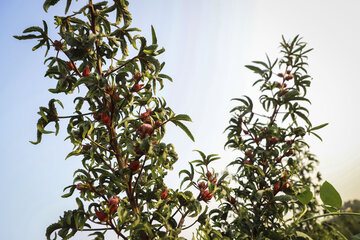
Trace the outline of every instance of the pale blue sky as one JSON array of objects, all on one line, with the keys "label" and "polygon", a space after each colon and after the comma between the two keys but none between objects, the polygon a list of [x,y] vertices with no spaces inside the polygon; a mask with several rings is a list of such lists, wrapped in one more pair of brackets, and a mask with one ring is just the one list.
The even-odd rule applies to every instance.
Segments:
[{"label": "pale blue sky", "polygon": [[[236,0],[199,0],[195,1],[163,0],[130,0],[130,9],[134,17],[133,26],[142,29],[145,36],[150,36],[150,25],[154,25],[160,43],[166,50],[161,59],[167,62],[164,72],[173,77],[174,83],[167,84],[162,94],[175,112],[189,114],[194,122],[188,125],[197,140],[193,144],[180,130],[173,127],[168,128],[167,140],[174,143],[180,159],[172,176],[177,180],[177,172],[187,166],[187,162],[197,157],[192,149],[199,149],[207,153],[218,153],[224,158],[216,165],[219,171],[237,155],[222,149],[226,137],[223,133],[230,116],[228,112],[233,105],[229,99],[246,94],[256,98],[256,90],[250,87],[256,77],[242,66],[254,60],[262,60],[267,52],[271,58],[279,57],[279,42],[283,33],[288,39],[300,33],[314,50],[310,55],[309,73],[315,78],[308,94],[312,102],[310,119],[316,124],[330,122],[329,126],[320,133],[324,141],[309,137],[313,153],[317,154],[321,162],[320,169],[325,179],[334,184],[345,200],[360,197],[359,186],[360,157],[359,126],[360,117],[359,100],[360,78],[356,72],[359,68],[360,38],[360,1],[342,1]],[[35,146],[27,142],[36,138],[36,126],[38,106],[47,104],[52,95],[46,90],[56,85],[54,80],[44,78],[43,51],[30,51],[35,42],[14,40],[11,35],[19,34],[28,26],[41,24],[42,19],[47,20],[50,27],[53,14],[63,15],[62,6],[51,8],[46,15],[42,9],[43,0],[24,1],[0,1],[0,64],[2,71],[0,94],[0,137],[1,166],[0,183],[2,214],[0,219],[1,239],[43,239],[46,226],[57,220],[64,210],[75,207],[73,199],[61,199],[62,188],[72,183],[72,173],[79,164],[75,159],[63,160],[72,147],[65,141],[64,127],[57,138],[52,135],[44,136],[42,144]],[[71,106],[70,98],[59,96],[67,106]]]}]

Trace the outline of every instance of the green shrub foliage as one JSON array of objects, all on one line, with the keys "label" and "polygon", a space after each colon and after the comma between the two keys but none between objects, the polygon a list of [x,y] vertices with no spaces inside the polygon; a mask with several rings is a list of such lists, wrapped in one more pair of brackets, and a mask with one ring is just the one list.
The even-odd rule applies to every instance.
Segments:
[{"label": "green shrub foliage", "polygon": [[[167,186],[164,178],[178,159],[174,146],[163,141],[168,123],[177,126],[194,142],[194,137],[184,123],[192,120],[187,114],[176,114],[157,93],[164,88],[164,81],[173,79],[162,72],[164,65],[156,57],[165,51],[159,47],[155,31],[151,26],[151,42],[139,34],[140,30],[131,26],[132,17],[128,9],[129,2],[125,0],[103,1],[84,1],[85,5],[68,15],[73,0],[66,0],[65,16],[54,16],[58,36],[49,36],[47,23],[25,29],[22,36],[13,36],[19,40],[34,39],[38,41],[33,50],[45,47],[46,77],[56,80],[56,86],[48,91],[54,94],[73,96],[73,109],[65,109],[73,115],[62,116],[58,111],[63,105],[59,99],[51,99],[46,107],[40,107],[35,144],[40,143],[44,134],[58,133],[61,120],[68,120],[66,137],[73,145],[73,149],[66,158],[77,156],[83,167],[74,171],[73,183],[64,189],[64,199],[76,195],[77,209],[65,211],[58,221],[50,225],[46,231],[47,239],[68,239],[82,231],[88,232],[90,238],[99,240],[106,238],[106,232],[112,231],[121,239],[184,239],[181,235],[182,231],[194,227],[193,239],[312,239],[309,232],[326,233],[328,229],[315,222],[318,217],[334,215],[340,215],[341,197],[328,181],[319,186],[320,174],[313,176],[316,160],[309,151],[304,136],[310,133],[321,139],[316,131],[328,124],[313,126],[308,118],[307,106],[311,102],[305,97],[312,78],[306,72],[308,48],[298,35],[290,41],[282,40],[281,45],[282,58],[272,61],[268,57],[266,62],[256,61],[246,67],[260,77],[254,84],[260,87],[259,107],[247,96],[235,99],[240,105],[232,109],[233,116],[227,129],[228,139],[225,146],[240,153],[229,165],[235,172],[219,174],[211,167],[211,163],[220,158],[215,154],[206,155],[198,150],[200,159],[190,162],[190,169],[180,171],[180,189],[172,189]],[[326,213],[320,215],[319,203],[312,193],[319,193]],[[43,6],[45,12],[60,0],[46,0]],[[221,205],[209,210],[208,203],[214,199]],[[55,123],[55,131],[49,130],[49,123]]]},{"label": "green shrub foliage", "polygon": [[[56,107],[63,106],[59,99],[51,99],[47,107],[40,107],[37,129],[37,140],[31,143],[39,144],[44,134],[53,133],[48,128],[48,123],[55,122],[55,135],[59,130],[59,120],[69,119],[67,129],[68,137],[74,148],[67,157],[80,156],[83,168],[75,170],[73,184],[65,188],[64,198],[72,196],[76,190],[80,194],[76,199],[78,209],[66,211],[59,221],[49,226],[46,232],[47,239],[67,239],[73,236],[79,231],[89,231],[93,239],[105,239],[105,231],[113,231],[122,239],[176,239],[184,227],[185,218],[193,218],[194,223],[198,222],[197,216],[203,212],[201,202],[211,201],[216,189],[216,184],[220,185],[223,180],[207,182],[212,179],[204,173],[196,176],[200,179],[205,179],[207,186],[199,191],[183,191],[167,188],[164,178],[177,160],[178,156],[173,145],[163,141],[166,126],[171,123],[183,130],[190,139],[195,140],[183,122],[191,121],[190,117],[184,114],[175,114],[163,98],[157,97],[157,92],[163,88],[165,80],[173,81],[170,77],[161,72],[165,64],[158,61],[156,57],[164,52],[164,48],[159,48],[154,28],[151,28],[152,38],[150,43],[138,33],[139,29],[131,27],[132,17],[128,10],[128,1],[123,0],[96,2],[89,0],[86,5],[66,16],[55,16],[55,23],[59,34],[54,38],[49,36],[47,23],[43,21],[43,27],[28,27],[18,39],[37,39],[38,43],[32,50],[45,46],[48,57],[45,61],[48,68],[45,76],[57,80],[56,87],[48,90],[55,94],[74,94],[74,114],[70,116],[60,116]],[[45,11],[60,1],[45,1],[44,6]],[[194,169],[184,171],[195,181]],[[69,10],[72,0],[67,0],[65,14]],[[129,52],[136,52],[134,56],[129,57]],[[110,21],[110,15],[115,17],[114,22]]]}]

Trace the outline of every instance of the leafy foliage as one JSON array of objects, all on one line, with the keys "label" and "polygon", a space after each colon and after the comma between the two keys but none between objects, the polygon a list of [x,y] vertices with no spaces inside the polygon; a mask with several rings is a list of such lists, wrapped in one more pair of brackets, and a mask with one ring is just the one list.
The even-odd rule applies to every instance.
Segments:
[{"label": "leafy foliage", "polygon": [[[297,35],[292,41],[281,41],[282,58],[274,61],[254,61],[252,65],[244,66],[261,77],[253,85],[258,85],[262,94],[259,99],[263,112],[256,112],[254,103],[250,97],[235,98],[239,105],[231,110],[233,116],[227,129],[228,139],[225,146],[240,152],[240,156],[228,165],[236,171],[229,177],[229,173],[219,174],[210,165],[219,158],[217,154],[208,155],[196,149],[201,158],[189,163],[190,169],[180,171],[180,189],[169,189],[164,179],[179,158],[172,143],[163,142],[167,124],[172,123],[180,128],[194,142],[194,137],[184,122],[192,122],[187,114],[176,114],[157,93],[164,88],[164,80],[172,81],[171,77],[162,73],[165,63],[161,63],[156,57],[165,51],[159,47],[154,27],[151,27],[151,43],[138,33],[139,29],[130,27],[133,18],[128,10],[129,1],[121,0],[95,2],[88,0],[84,6],[67,16],[55,16],[55,25],[58,30],[57,40],[48,34],[48,25],[44,20],[42,27],[32,26],[23,31],[24,35],[14,37],[20,40],[34,39],[38,41],[33,50],[46,47],[45,62],[48,68],[44,76],[55,80],[56,86],[48,91],[54,94],[61,93],[74,96],[73,116],[59,116],[56,103],[64,108],[59,99],[51,99],[46,107],[40,107],[37,129],[37,140],[31,143],[36,144],[41,142],[43,134],[59,133],[59,120],[68,119],[67,138],[73,145],[73,149],[66,157],[78,156],[82,164],[82,168],[75,170],[72,184],[65,188],[63,198],[72,197],[76,191],[80,197],[75,198],[78,208],[66,211],[58,221],[46,229],[46,239],[69,239],[80,231],[88,231],[93,239],[105,239],[107,231],[113,231],[121,239],[185,239],[180,236],[183,230],[197,226],[192,239],[310,239],[318,233],[342,237],[342,233],[335,229],[331,223],[317,224],[315,219],[323,216],[340,215],[341,198],[331,184],[326,182],[320,187],[317,181],[312,181],[316,159],[309,151],[304,136],[310,133],[321,139],[316,131],[326,126],[327,122],[314,127],[308,117],[309,113],[306,107],[311,101],[305,97],[312,79],[307,72],[307,54],[311,51]],[[318,202],[314,197],[319,192],[326,213],[319,216]],[[45,0],[43,7],[45,11],[60,2],[59,0]],[[211,209],[205,205],[215,198],[220,204],[219,208]],[[72,0],[66,0],[65,15],[71,9]],[[55,131],[48,131],[48,124],[55,122]],[[191,224],[185,226],[185,219],[193,219]],[[129,52],[136,52],[135,56],[129,57]],[[321,181],[321,175],[317,174],[317,180]]]},{"label": "leafy foliage", "polygon": [[[40,107],[37,131],[37,141],[31,142],[37,144],[41,142],[43,134],[54,133],[45,129],[49,123],[54,122],[57,135],[60,120],[68,119],[67,138],[73,145],[73,150],[65,157],[80,156],[83,168],[75,170],[73,183],[64,189],[64,198],[70,197],[77,191],[80,196],[76,199],[79,209],[66,211],[59,221],[49,226],[46,232],[47,239],[69,239],[79,231],[90,231],[90,235],[97,239],[104,239],[107,231],[111,230],[124,239],[170,239],[179,238],[186,218],[194,218],[194,224],[207,219],[207,208],[204,212],[201,202],[207,202],[219,191],[214,180],[196,196],[189,190],[182,191],[168,188],[164,178],[177,160],[178,156],[173,145],[163,141],[168,123],[172,123],[182,129],[189,138],[194,141],[194,137],[184,123],[192,120],[185,114],[175,114],[163,98],[157,97],[156,93],[163,88],[165,79],[172,81],[171,77],[161,72],[165,64],[157,61],[157,56],[165,51],[159,48],[154,28],[151,26],[152,42],[139,35],[132,35],[140,29],[130,27],[132,20],[128,7],[129,2],[124,0],[106,1],[94,3],[90,0],[83,7],[67,16],[55,16],[55,24],[58,30],[58,40],[54,40],[48,33],[47,23],[43,20],[43,27],[31,27],[24,30],[25,35],[13,37],[21,40],[28,39],[36,39],[40,42],[32,50],[46,46],[46,54],[52,54],[45,61],[48,67],[45,76],[56,80],[56,87],[48,90],[52,93],[74,94],[75,89],[79,90],[80,94],[74,95],[74,116],[59,116],[55,103],[63,107],[60,100],[51,99],[47,107]],[[191,164],[191,181],[199,181],[195,178],[210,180],[206,173],[194,175],[194,169]],[[43,7],[45,11],[60,1],[45,0]],[[129,47],[133,47],[137,54],[129,59]],[[68,0],[65,9],[65,14],[69,11],[72,1]],[[110,21],[110,16],[115,16],[114,22]]]},{"label": "leafy foliage", "polygon": [[[319,191],[319,185],[311,179],[316,159],[307,151],[308,145],[303,137],[307,134],[313,134],[320,138],[315,132],[328,124],[322,124],[314,128],[308,117],[309,112],[305,106],[311,102],[306,98],[307,90],[311,82],[311,78],[308,74],[306,68],[307,55],[310,51],[300,37],[296,36],[292,41],[287,41],[283,38],[281,44],[282,58],[271,61],[267,55],[267,62],[253,61],[254,65],[244,66],[261,77],[253,84],[259,86],[261,94],[259,101],[262,109],[256,110],[252,98],[246,97],[233,99],[241,104],[230,111],[234,114],[230,120],[230,124],[226,129],[229,138],[225,146],[233,150],[239,151],[240,156],[229,164],[232,169],[236,169],[232,177],[236,184],[223,200],[219,208],[210,212],[214,228],[222,233],[224,239],[311,239],[305,231],[311,232],[306,222],[301,222],[302,217],[307,218],[318,213],[318,203],[314,197],[313,191]],[[324,204],[334,207],[339,207],[338,193],[326,181],[320,191]],[[322,180],[319,173],[318,180]]]}]

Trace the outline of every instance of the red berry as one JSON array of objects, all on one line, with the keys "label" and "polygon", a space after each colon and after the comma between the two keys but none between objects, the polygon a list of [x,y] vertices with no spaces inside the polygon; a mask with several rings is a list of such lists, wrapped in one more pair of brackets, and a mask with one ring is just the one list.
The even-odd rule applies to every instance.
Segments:
[{"label": "red berry", "polygon": [[85,77],[89,76],[90,72],[90,69],[88,65],[86,65],[86,66],[82,73],[82,76]]},{"label": "red berry", "polygon": [[201,182],[198,184],[198,188],[201,190],[205,190],[207,188],[207,184],[205,182]]},{"label": "red berry", "polygon": [[162,200],[166,200],[168,195],[167,190],[167,188],[166,188],[162,191],[161,196],[161,198]]},{"label": "red berry", "polygon": [[245,155],[250,158],[253,158],[254,155],[253,154],[251,151],[247,151],[246,153],[245,151]]},{"label": "red berry", "polygon": [[279,139],[277,137],[273,137],[269,139],[269,141],[272,145],[273,144],[277,143]]},{"label": "red berry", "polygon": [[277,76],[280,77],[284,77],[283,73],[278,73]]},{"label": "red berry", "polygon": [[215,193],[211,193],[207,190],[205,190],[201,192],[201,196],[202,200],[206,202],[210,201],[214,194]]},{"label": "red berry", "polygon": [[95,213],[97,217],[100,221],[101,222],[107,222],[107,214],[105,212],[101,211],[95,210]]},{"label": "red berry", "polygon": [[82,150],[85,151],[86,151],[90,150],[91,146],[91,144],[86,144],[82,146]]},{"label": "red berry", "polygon": [[137,72],[134,76],[135,81],[140,81],[142,77],[142,74],[139,72]]},{"label": "red berry", "polygon": [[102,113],[101,118],[101,122],[106,125],[109,126],[111,125],[111,120],[109,116],[105,113]]},{"label": "red berry", "polygon": [[206,176],[209,180],[210,179],[212,178],[212,173],[209,171],[207,171]]},{"label": "red berry", "polygon": [[291,73],[291,70],[287,70],[286,73],[289,74]]},{"label": "red berry", "polygon": [[294,78],[295,77],[291,74],[289,75],[284,79],[286,80],[290,80]]},{"label": "red berry", "polygon": [[117,206],[119,203],[119,198],[116,196],[112,196],[108,201],[108,205],[111,206]]},{"label": "red berry", "polygon": [[63,43],[61,41],[55,40],[53,43],[53,45],[56,51],[60,51],[62,48]]},{"label": "red berry", "polygon": [[274,185],[273,190],[273,194],[276,195],[280,190],[281,186],[280,182],[278,182]]},{"label": "red berry", "polygon": [[70,72],[71,71],[75,69],[75,68],[74,64],[70,61],[68,61],[67,63],[66,61],[67,68]]},{"label": "red berry", "polygon": [[257,144],[261,141],[260,140],[258,137],[255,137],[254,140]]},{"label": "red berry", "polygon": [[144,85],[145,84],[136,84],[131,88],[130,92],[137,92],[141,90]]},{"label": "red berry", "polygon": [[146,135],[150,136],[152,134],[153,130],[153,128],[151,124],[145,123],[141,125],[138,130],[139,130],[140,134],[142,138],[145,138]]},{"label": "red berry", "polygon": [[140,167],[140,163],[139,160],[135,160],[135,161],[130,162],[129,167],[132,172],[134,172],[138,171]]}]

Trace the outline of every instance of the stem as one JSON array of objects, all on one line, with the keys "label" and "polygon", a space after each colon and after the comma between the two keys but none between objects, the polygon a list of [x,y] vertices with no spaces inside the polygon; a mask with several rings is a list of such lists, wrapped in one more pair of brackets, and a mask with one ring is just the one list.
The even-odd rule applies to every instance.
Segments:
[{"label": "stem", "polygon": [[305,205],[305,207],[303,211],[300,215],[299,218],[294,222],[299,222],[302,217],[304,216],[307,211],[307,205]]},{"label": "stem", "polygon": [[301,223],[315,219],[323,217],[332,216],[339,216],[343,215],[346,216],[344,215],[359,216],[360,218],[360,213],[344,212],[339,212],[337,213],[328,213],[324,214],[311,217],[305,219],[299,222],[300,223]]},{"label": "stem", "polygon": [[104,164],[114,173],[115,173],[115,169],[111,167],[111,165],[106,162],[97,151],[94,151],[95,153]]},{"label": "stem", "polygon": [[111,221],[109,221],[109,224],[112,229],[120,236],[124,239],[126,240],[129,239],[125,237],[120,231],[121,230],[119,230],[113,225]]},{"label": "stem", "polygon": [[113,230],[110,228],[95,228],[91,229],[81,229],[83,230],[76,229],[79,231],[102,231]]},{"label": "stem", "polygon": [[77,117],[89,115],[94,114],[92,113],[87,113],[83,114],[74,115],[64,116],[57,116],[57,118],[61,119],[62,118],[66,118]]},{"label": "stem", "polygon": [[187,211],[183,214],[182,215],[180,220],[178,224],[178,227],[176,228],[180,229],[182,226],[184,222],[186,217],[189,213],[190,211],[189,210]]},{"label": "stem", "polygon": [[198,223],[198,220],[195,221],[190,225],[186,227],[182,228],[182,230],[185,230],[191,227],[196,224],[197,221]]},{"label": "stem", "polygon": [[99,144],[95,141],[93,140],[89,137],[87,137],[87,139],[96,145],[104,150],[108,151],[114,154],[115,156],[115,153],[107,148]]},{"label": "stem", "polygon": [[114,72],[120,69],[125,66],[132,61],[138,58],[138,56],[134,57],[128,60],[123,64],[116,68],[112,70],[109,69],[105,74],[104,76],[105,78]]},{"label": "stem", "polygon": [[[96,18],[97,14],[95,10],[93,5],[92,0],[89,0],[89,9],[91,16],[91,29],[94,34],[97,34],[96,29]],[[98,42],[98,39],[96,39],[95,42],[96,51],[97,63],[97,69],[100,75],[102,75],[102,63],[101,59],[100,50]]]},{"label": "stem", "polygon": [[[146,160],[148,159],[146,158],[145,158],[140,171],[138,175],[138,177],[135,182],[133,189],[135,190],[137,186],[139,179],[141,176],[141,174],[144,168]],[[134,194],[134,191],[133,192]],[[137,199],[137,196],[136,197]]]}]

